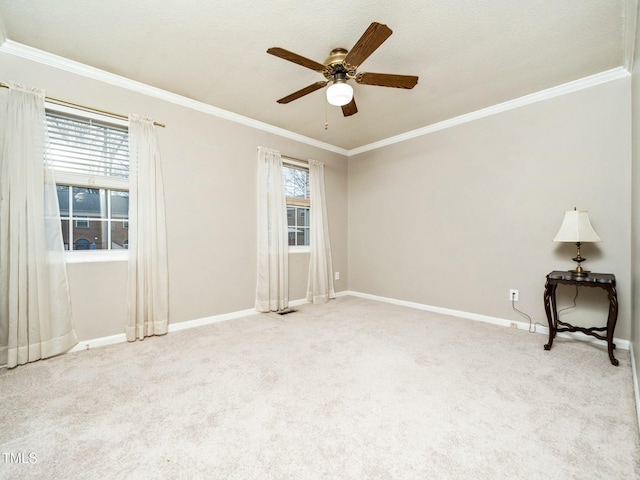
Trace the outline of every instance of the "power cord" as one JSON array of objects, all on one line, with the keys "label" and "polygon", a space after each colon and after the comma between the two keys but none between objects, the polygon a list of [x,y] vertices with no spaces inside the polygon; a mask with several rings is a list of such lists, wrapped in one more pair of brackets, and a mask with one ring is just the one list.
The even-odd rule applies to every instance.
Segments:
[{"label": "power cord", "polygon": [[[544,327],[544,325],[537,323],[532,323],[531,317],[527,314],[518,309],[515,305],[515,293],[513,293],[511,301],[512,305],[512,309],[529,320],[529,325],[528,331],[531,333],[536,333],[536,327],[539,326]],[[576,303],[579,292],[578,285],[575,286],[576,291],[571,305],[563,308],[557,311],[558,317],[560,316],[560,313],[574,308],[576,307],[577,303]]]},{"label": "power cord", "polygon": [[576,307],[576,302],[579,292],[578,286],[576,285],[575,287],[576,291],[575,295],[573,299],[573,304],[567,307],[561,309],[557,312],[559,318],[560,313],[564,311],[572,309]]},{"label": "power cord", "polygon": [[528,329],[529,333],[536,333],[536,326],[540,326],[543,327],[544,325],[537,323],[533,323],[531,318],[529,315],[515,307],[515,292],[511,297],[512,309],[529,320],[529,325]]}]

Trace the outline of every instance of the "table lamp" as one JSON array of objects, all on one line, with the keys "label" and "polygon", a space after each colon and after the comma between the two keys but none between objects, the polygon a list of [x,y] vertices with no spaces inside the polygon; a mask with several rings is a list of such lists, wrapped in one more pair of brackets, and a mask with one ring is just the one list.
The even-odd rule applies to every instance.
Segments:
[{"label": "table lamp", "polygon": [[568,242],[575,243],[577,247],[577,256],[572,259],[578,263],[576,270],[569,271],[576,276],[587,276],[590,272],[582,269],[581,263],[587,259],[582,257],[580,251],[581,244],[587,242],[600,242],[601,240],[594,230],[589,220],[588,211],[578,211],[575,207],[573,211],[566,211],[564,217],[561,227],[554,239],[555,242]]}]

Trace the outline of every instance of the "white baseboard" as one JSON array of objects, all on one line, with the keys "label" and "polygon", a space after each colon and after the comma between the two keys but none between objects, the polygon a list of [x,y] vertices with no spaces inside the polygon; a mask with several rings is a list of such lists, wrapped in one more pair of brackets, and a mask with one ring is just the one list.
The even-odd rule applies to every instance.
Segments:
[{"label": "white baseboard", "polygon": [[248,309],[239,311],[191,320],[177,323],[169,324],[168,328],[168,332],[173,332],[182,330],[216,323],[253,315],[260,313],[253,309]]},{"label": "white baseboard", "polygon": [[[401,300],[353,291],[344,291],[336,292],[336,297],[353,296],[442,314],[508,327],[524,330],[529,330],[530,326],[528,323],[445,308]],[[259,313],[253,308],[239,311],[216,315],[208,317],[181,322],[169,325],[168,331],[173,332],[253,315]],[[66,353],[70,353],[113,344],[126,342],[126,337],[124,333],[115,335],[88,340],[80,342]],[[606,345],[606,342],[576,333],[562,332],[557,336]],[[631,354],[631,358],[634,376],[634,385],[640,420],[640,393],[633,354]],[[615,338],[616,347],[621,349],[630,350],[632,344],[627,340]],[[299,299],[288,302],[290,306],[298,306],[308,303],[306,299]],[[535,332],[548,335],[548,327],[537,324]]]},{"label": "white baseboard", "polygon": [[305,297],[305,299],[301,299],[297,300],[289,301],[289,306],[292,307],[299,306],[308,303],[308,302]]},{"label": "white baseboard", "polygon": [[[260,313],[253,309],[247,309],[239,311],[216,315],[177,323],[169,324],[168,328],[168,332],[173,332],[220,322],[244,317]],[[120,334],[82,341],[65,353],[71,353],[114,344],[126,342],[126,334]],[[298,306],[308,303],[306,299],[299,299],[288,302],[290,306]],[[336,296],[343,296],[348,295],[346,291],[336,292]]]},{"label": "white baseboard", "polygon": [[[353,291],[348,291],[344,294],[353,296],[392,304],[422,310],[493,324],[501,326],[515,328],[523,330],[529,330],[530,326],[528,322],[517,321],[456,310],[385,297]],[[597,344],[606,345],[606,342],[595,338],[578,333],[566,332],[557,333],[558,337],[568,338]],[[625,350],[629,350],[630,342],[624,339],[614,338],[614,342],[617,348]],[[534,332],[548,335],[549,331],[547,327],[537,324]]]},{"label": "white baseboard", "polygon": [[[253,309],[249,309],[239,311],[211,316],[177,323],[169,324],[168,329],[169,333],[225,321],[244,317],[260,313]],[[71,353],[109,345],[126,342],[126,334],[120,334],[83,341],[81,341],[66,353]]]},{"label": "white baseboard", "polygon": [[126,342],[126,336],[123,332],[122,334],[120,334],[93,339],[91,340],[81,341],[66,353],[71,353],[114,344]]},{"label": "white baseboard", "polygon": [[634,387],[635,399],[636,407],[636,411],[638,419],[638,423],[640,426],[640,390],[638,381],[637,366],[635,360],[634,352],[633,343],[630,343],[630,347],[629,349],[631,361],[632,374]]}]

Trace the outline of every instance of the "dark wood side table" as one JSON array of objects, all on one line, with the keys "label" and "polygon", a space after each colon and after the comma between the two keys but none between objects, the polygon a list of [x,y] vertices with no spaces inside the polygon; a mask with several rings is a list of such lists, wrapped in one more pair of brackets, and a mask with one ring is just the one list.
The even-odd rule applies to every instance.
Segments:
[{"label": "dark wood side table", "polygon": [[[611,274],[591,273],[586,276],[577,276],[567,271],[553,271],[547,275],[544,294],[544,302],[549,328],[549,342],[543,346],[545,350],[550,350],[557,332],[581,332],[607,342],[609,358],[613,366],[618,366],[620,362],[613,356],[613,351],[616,347],[613,341],[618,312],[618,306],[615,275]],[[586,328],[574,326],[558,319],[556,299],[556,290],[558,285],[569,285],[576,286],[597,287],[606,289],[610,305],[606,327],[598,327]]]}]

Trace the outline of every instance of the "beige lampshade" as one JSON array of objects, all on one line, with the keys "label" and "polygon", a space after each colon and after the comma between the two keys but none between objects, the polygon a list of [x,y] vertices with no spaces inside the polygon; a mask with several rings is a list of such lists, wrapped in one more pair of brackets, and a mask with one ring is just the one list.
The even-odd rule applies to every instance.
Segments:
[{"label": "beige lampshade", "polygon": [[589,220],[588,211],[582,211],[574,210],[572,211],[566,211],[564,217],[561,227],[554,239],[555,242],[570,242],[574,243],[581,242],[600,242],[601,240],[594,230]]}]

